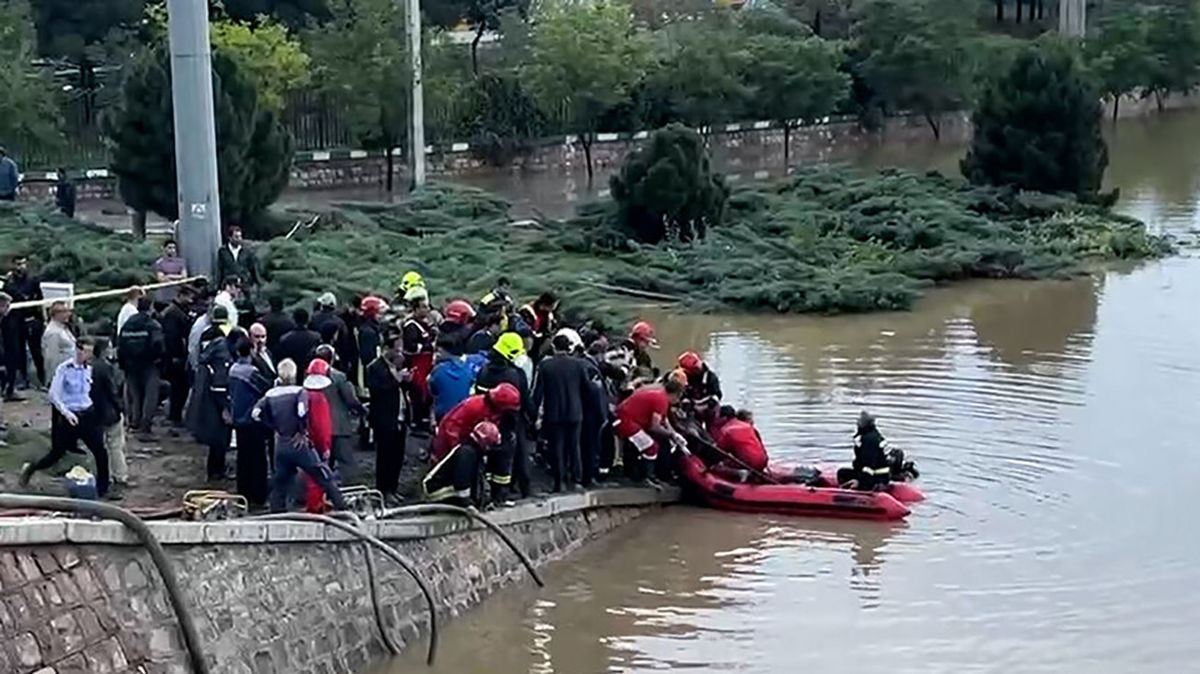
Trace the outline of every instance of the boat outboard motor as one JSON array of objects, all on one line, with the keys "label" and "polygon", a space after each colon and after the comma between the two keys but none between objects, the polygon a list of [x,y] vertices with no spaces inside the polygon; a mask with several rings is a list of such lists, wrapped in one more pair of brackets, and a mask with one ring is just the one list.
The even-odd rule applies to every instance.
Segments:
[{"label": "boat outboard motor", "polygon": [[919,472],[915,467],[914,461],[907,461],[903,450],[895,448],[888,451],[888,461],[891,471],[891,479],[898,481],[905,481],[914,480],[919,477]]}]

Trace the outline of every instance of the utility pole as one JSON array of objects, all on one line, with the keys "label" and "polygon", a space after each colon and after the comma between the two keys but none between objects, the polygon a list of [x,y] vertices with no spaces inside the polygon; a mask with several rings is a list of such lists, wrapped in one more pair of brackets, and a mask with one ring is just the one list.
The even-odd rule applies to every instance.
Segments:
[{"label": "utility pole", "polygon": [[420,5],[420,0],[407,0],[406,8],[412,78],[411,105],[409,142],[410,150],[410,165],[412,188],[417,189],[423,187],[426,181],[424,113],[423,104],[422,43]]},{"label": "utility pole", "polygon": [[1059,33],[1066,37],[1083,38],[1086,33],[1086,0],[1059,0]]},{"label": "utility pole", "polygon": [[179,211],[178,244],[190,273],[213,278],[216,257],[221,241],[220,205],[218,188],[211,53],[208,16],[208,0],[167,0],[171,64],[176,176]]}]

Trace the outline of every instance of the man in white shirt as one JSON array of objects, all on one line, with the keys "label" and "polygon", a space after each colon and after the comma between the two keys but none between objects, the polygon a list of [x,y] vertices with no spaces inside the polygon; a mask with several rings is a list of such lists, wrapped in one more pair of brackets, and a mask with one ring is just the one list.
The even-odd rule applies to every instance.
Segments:
[{"label": "man in white shirt", "polygon": [[225,307],[228,315],[236,325],[238,314],[238,309],[235,302],[241,297],[240,279],[236,277],[229,277],[224,280],[224,284],[221,291],[216,295],[213,301],[214,305]]},{"label": "man in white shirt", "polygon": [[137,307],[138,301],[146,292],[140,287],[135,286],[126,291],[125,302],[120,309],[116,321],[116,329],[113,335],[119,335],[121,329],[127,320],[138,313]]}]

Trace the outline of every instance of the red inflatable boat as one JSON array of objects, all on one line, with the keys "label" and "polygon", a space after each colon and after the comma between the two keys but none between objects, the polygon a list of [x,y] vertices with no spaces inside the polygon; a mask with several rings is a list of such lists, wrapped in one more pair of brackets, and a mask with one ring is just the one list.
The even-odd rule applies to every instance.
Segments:
[{"label": "red inflatable boat", "polygon": [[[836,483],[826,487],[816,487],[796,482],[789,484],[753,484],[728,480],[715,471],[710,471],[699,457],[689,453],[679,456],[679,469],[691,491],[705,504],[718,509],[742,512],[890,521],[904,518],[911,511],[895,494],[886,491],[868,492],[836,488]],[[895,483],[890,489],[899,491],[899,495],[912,501],[924,499],[917,488],[907,483]],[[785,482],[798,476],[798,469],[779,468],[767,470],[771,477]],[[827,484],[836,478],[823,470],[821,480]]]}]

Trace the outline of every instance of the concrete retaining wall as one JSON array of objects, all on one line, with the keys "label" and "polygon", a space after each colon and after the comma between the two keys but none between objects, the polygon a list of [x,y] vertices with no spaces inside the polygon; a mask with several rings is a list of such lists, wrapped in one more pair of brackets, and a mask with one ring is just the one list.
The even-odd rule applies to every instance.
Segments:
[{"label": "concrete retaining wall", "polygon": [[[237,521],[221,523],[152,523],[153,533],[164,545],[180,579],[213,673],[356,674],[386,654],[373,616],[362,546],[341,532],[311,523]],[[124,527],[116,523],[54,518],[0,522],[0,672],[25,674],[122,673],[183,673],[189,671],[181,636],[161,581],[148,555]],[[452,517],[424,517],[365,523],[366,530],[390,542],[419,569],[437,594],[441,620],[460,614],[508,582],[525,581],[518,559],[493,535]],[[563,496],[496,512],[494,517],[538,565],[561,558],[586,542],[678,497],[674,492],[616,489]],[[396,564],[375,554],[385,619],[396,641],[409,645],[427,632],[427,610],[416,585]]]}]

